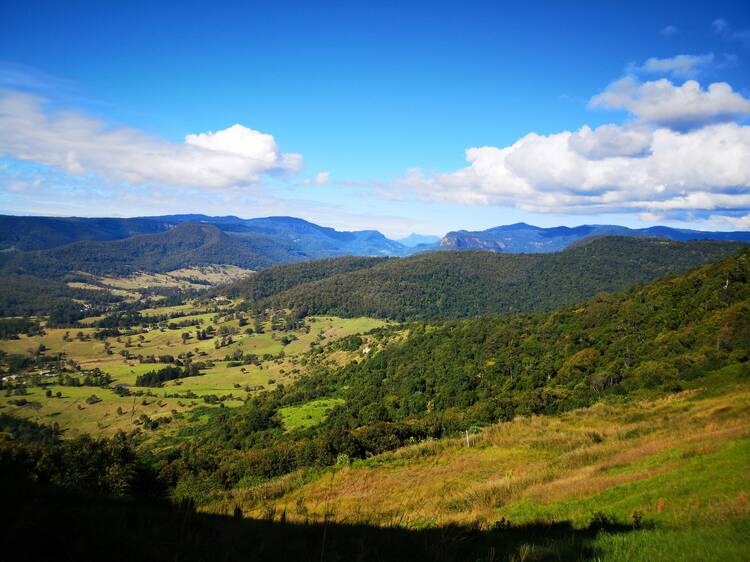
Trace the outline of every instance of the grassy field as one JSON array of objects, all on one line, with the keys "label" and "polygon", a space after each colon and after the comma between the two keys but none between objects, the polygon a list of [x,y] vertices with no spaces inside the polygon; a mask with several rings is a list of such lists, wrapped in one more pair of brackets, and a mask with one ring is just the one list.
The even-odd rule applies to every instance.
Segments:
[{"label": "grassy field", "polygon": [[[457,524],[489,529],[505,518],[515,525],[568,522],[581,529],[597,523],[620,523],[633,531],[626,533],[600,533],[593,544],[600,560],[748,560],[750,549],[750,385],[744,384],[719,394],[698,388],[659,400],[627,404],[601,404],[557,417],[523,418],[490,427],[471,437],[468,448],[464,438],[427,441],[338,469],[299,472],[253,488],[232,490],[222,499],[205,507],[207,512],[228,513],[237,505],[251,517],[267,517],[269,513],[284,514],[285,520],[360,523],[421,529]],[[532,551],[525,552],[528,560],[544,559],[556,551]],[[293,411],[295,423],[299,423],[300,411]]]},{"label": "grassy field", "polygon": [[332,398],[327,398],[312,401],[296,406],[285,407],[279,410],[281,416],[286,430],[291,431],[313,427],[321,423],[335,406],[344,402],[344,399]]},{"label": "grassy field", "polygon": [[143,298],[142,290],[154,288],[193,289],[203,289],[207,286],[215,286],[232,282],[253,272],[233,265],[213,265],[198,267],[184,268],[163,273],[138,273],[124,277],[98,276],[79,272],[78,275],[90,281],[81,281],[69,282],[68,285],[73,288],[108,291],[115,295],[121,296],[130,301],[137,301]]},{"label": "grassy field", "polygon": [[[239,406],[255,392],[291,382],[302,372],[301,357],[315,343],[323,345],[345,336],[366,332],[385,323],[378,320],[362,318],[309,317],[301,328],[289,331],[272,331],[271,322],[264,322],[264,333],[246,334],[239,326],[239,319],[227,320],[224,315],[206,311],[193,302],[178,306],[152,308],[141,311],[144,317],[175,314],[183,314],[174,321],[197,321],[202,329],[211,324],[217,331],[223,327],[234,329],[233,343],[216,349],[216,338],[196,340],[195,327],[145,331],[128,337],[108,338],[104,341],[94,339],[95,328],[46,329],[45,335],[0,341],[0,350],[10,354],[30,354],[42,344],[49,354],[64,353],[66,358],[75,361],[82,370],[100,369],[114,378],[111,386],[122,384],[134,391],[148,392],[151,396],[137,397],[119,396],[108,388],[48,385],[54,397],[46,397],[44,387],[28,387],[26,396],[0,395],[0,411],[49,424],[56,422],[71,436],[82,434],[107,435],[119,430],[132,430],[143,414],[154,420],[171,420],[152,431],[160,436],[176,430],[186,423],[181,415],[196,408]],[[135,386],[138,375],[165,367],[163,363],[141,363],[137,356],[175,356],[192,351],[196,360],[213,362],[213,366],[204,370],[201,375],[168,382],[157,388],[139,388]],[[323,402],[289,414],[288,428],[303,427],[319,423],[332,403]],[[231,366],[225,357],[239,351],[261,357],[260,364]],[[218,397],[219,401],[208,405],[202,398],[211,395]],[[166,395],[189,393],[195,398],[171,398]],[[102,401],[92,404],[85,403],[93,393]],[[183,341],[182,332],[190,333],[190,338]],[[283,337],[289,337],[293,340],[284,346]],[[129,359],[120,354],[125,351],[131,354]],[[264,354],[275,358],[263,360]],[[63,394],[60,398],[54,396],[59,391]],[[97,319],[89,319],[84,325]]]}]

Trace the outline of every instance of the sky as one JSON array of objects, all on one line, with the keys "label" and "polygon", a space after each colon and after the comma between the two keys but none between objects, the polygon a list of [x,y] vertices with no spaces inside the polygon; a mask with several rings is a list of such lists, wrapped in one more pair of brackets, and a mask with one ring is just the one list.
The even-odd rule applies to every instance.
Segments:
[{"label": "sky", "polygon": [[640,227],[658,224],[713,230],[750,230],[750,8],[746,2],[370,2],[111,2],[0,0],[0,213],[66,216],[128,216],[188,213],[246,216],[292,215],[340,229],[377,229],[394,238],[413,232],[441,235],[455,229],[477,230],[520,221],[544,226],[604,223]]}]

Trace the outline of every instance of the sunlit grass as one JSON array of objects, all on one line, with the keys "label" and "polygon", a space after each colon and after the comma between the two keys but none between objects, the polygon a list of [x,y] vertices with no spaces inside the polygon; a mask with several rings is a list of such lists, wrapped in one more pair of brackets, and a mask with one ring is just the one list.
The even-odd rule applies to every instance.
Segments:
[{"label": "sunlit grass", "polygon": [[344,402],[344,399],[334,398],[325,398],[311,401],[297,406],[283,407],[278,411],[281,416],[286,430],[291,431],[313,427],[321,423],[335,406]]},{"label": "sunlit grass", "polygon": [[429,440],[341,468],[300,471],[256,487],[234,490],[203,508],[223,514],[237,505],[252,516],[261,517],[271,509],[293,520],[323,520],[325,512],[336,521],[405,526],[411,528],[459,523],[488,527],[503,518],[514,523],[570,521],[575,527],[586,528],[594,518],[603,516],[637,530],[620,534],[601,533],[594,542],[597,560],[744,560],[748,550],[750,471],[750,388],[746,383],[717,393],[699,390],[645,402],[594,406],[555,417],[538,416],[492,426],[472,437],[468,448],[464,438]]}]

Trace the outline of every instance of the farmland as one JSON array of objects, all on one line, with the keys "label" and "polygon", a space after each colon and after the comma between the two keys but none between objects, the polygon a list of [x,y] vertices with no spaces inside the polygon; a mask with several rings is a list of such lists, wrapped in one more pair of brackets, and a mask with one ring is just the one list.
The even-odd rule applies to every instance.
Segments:
[{"label": "farmland", "polygon": [[[111,435],[118,431],[130,431],[148,419],[157,421],[151,436],[167,434],[188,423],[185,414],[205,408],[231,408],[241,405],[254,394],[293,382],[301,372],[300,360],[314,346],[322,346],[346,336],[365,332],[384,325],[384,321],[362,318],[309,317],[292,329],[275,329],[273,317],[258,321],[244,314],[240,320],[233,312],[231,302],[208,313],[205,306],[188,303],[171,307],[148,308],[141,311],[145,323],[128,328],[127,335],[99,338],[95,337],[100,328],[90,326],[101,318],[83,319],[80,328],[44,328],[44,334],[1,341],[0,348],[8,355],[32,355],[42,348],[46,356],[62,356],[68,363],[67,370],[74,364],[71,375],[80,379],[87,373],[98,370],[112,378],[106,387],[69,384],[62,385],[54,368],[39,369],[44,373],[37,385],[27,385],[21,395],[7,390],[0,398],[0,411],[45,424],[57,423],[69,438],[85,433],[102,436]],[[138,376],[169,366],[159,358],[180,358],[189,355],[207,366],[198,375],[168,381],[159,387],[138,387]],[[153,325],[151,319],[168,317],[184,326],[179,328]],[[218,335],[199,340],[196,332],[210,325]],[[253,325],[252,334],[240,329],[240,323]],[[254,357],[251,363],[242,362],[242,357]],[[313,408],[315,419],[320,419],[321,412]],[[306,419],[293,422],[298,425],[311,422]],[[127,389],[127,394],[116,392],[118,387]],[[158,421],[167,419],[169,423],[160,425]]]}]

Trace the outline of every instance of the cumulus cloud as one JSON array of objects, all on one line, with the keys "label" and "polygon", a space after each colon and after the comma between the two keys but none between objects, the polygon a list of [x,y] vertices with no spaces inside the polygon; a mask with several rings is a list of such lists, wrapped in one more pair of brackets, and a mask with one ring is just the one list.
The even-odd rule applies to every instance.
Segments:
[{"label": "cumulus cloud", "polygon": [[592,99],[591,106],[624,109],[633,117],[621,125],[609,124],[594,128],[584,126],[577,130],[545,135],[530,133],[508,146],[473,147],[466,150],[467,166],[449,173],[428,173],[414,167],[391,186],[390,191],[399,194],[411,193],[424,200],[469,205],[491,205],[516,208],[529,212],[583,214],[635,212],[643,220],[659,220],[664,217],[692,216],[696,213],[745,217],[750,209],[750,127],[737,122],[750,112],[750,102],[724,83],[712,84],[705,90],[694,80],[677,87],[666,79],[642,84],[629,76],[611,85],[602,93]]},{"label": "cumulus cloud", "polygon": [[302,167],[302,158],[299,154],[281,152],[273,137],[238,124],[219,131],[187,135],[184,142],[171,142],[155,138],[137,129],[108,127],[103,122],[79,113],[67,112],[49,113],[44,99],[26,93],[0,92],[0,153],[21,160],[28,160],[61,169],[76,175],[98,174],[112,180],[123,181],[137,185],[153,182],[171,185],[210,188],[223,188],[257,182],[262,174],[273,172],[297,172]]},{"label": "cumulus cloud", "polygon": [[[660,58],[652,57],[646,60],[643,64],[639,65],[633,63],[629,65],[627,70],[632,73],[666,75],[678,78],[689,78],[697,76],[700,72],[719,64],[716,60],[714,53],[706,53],[708,54],[694,55],[682,54],[667,58]],[[725,65],[726,61],[720,64]]]},{"label": "cumulus cloud", "polygon": [[492,205],[516,207],[526,211],[564,213],[637,212],[750,209],[750,128],[733,123],[721,123],[684,133],[662,128],[653,131],[647,155],[633,154],[640,141],[613,143],[619,148],[626,146],[627,150],[613,150],[616,155],[602,157],[610,148],[600,151],[595,150],[596,139],[600,137],[607,146],[619,134],[629,137],[634,132],[627,128],[617,131],[613,124],[603,131],[584,128],[576,132],[567,131],[550,135],[529,134],[510,146],[470,148],[466,151],[467,167],[446,174],[426,174],[418,169],[412,169],[392,187],[400,191],[409,190],[428,200],[474,205]]},{"label": "cumulus cloud", "polygon": [[641,122],[680,130],[684,130],[714,123],[736,121],[750,113],[750,101],[734,91],[729,84],[722,82],[710,84],[707,90],[702,89],[698,82],[689,79],[680,87],[665,79],[641,83],[631,76],[627,76],[607,86],[606,90],[590,99],[590,106],[596,108],[625,109]]},{"label": "cumulus cloud", "polygon": [[652,141],[652,131],[648,127],[640,126],[632,126],[622,127],[608,123],[593,130],[589,126],[584,126],[578,131],[572,134],[568,140],[570,148],[579,154],[591,160],[597,160],[619,156],[633,157],[646,155],[649,151]]}]

